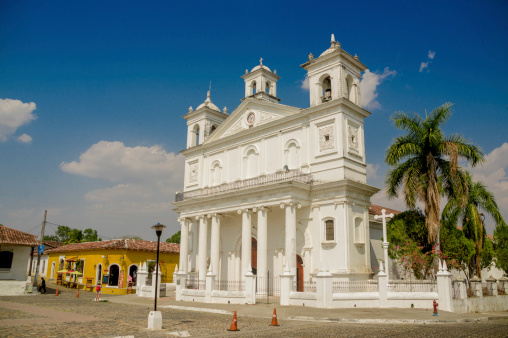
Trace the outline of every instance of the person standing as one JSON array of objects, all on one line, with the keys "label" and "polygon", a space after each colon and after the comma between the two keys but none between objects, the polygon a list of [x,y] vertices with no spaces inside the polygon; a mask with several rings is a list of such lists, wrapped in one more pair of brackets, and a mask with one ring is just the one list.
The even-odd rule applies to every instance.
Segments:
[{"label": "person standing", "polygon": [[44,294],[46,294],[47,293],[45,280],[42,276],[41,278],[41,283],[39,285],[38,290],[42,295],[42,290],[44,290]]},{"label": "person standing", "polygon": [[100,300],[101,284],[99,283],[97,283],[96,290],[96,296],[95,301],[97,302],[101,301]]}]

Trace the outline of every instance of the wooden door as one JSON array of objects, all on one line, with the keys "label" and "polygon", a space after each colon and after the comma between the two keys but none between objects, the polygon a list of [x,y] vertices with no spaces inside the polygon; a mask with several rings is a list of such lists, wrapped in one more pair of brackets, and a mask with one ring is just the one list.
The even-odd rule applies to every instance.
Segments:
[{"label": "wooden door", "polygon": [[298,255],[296,255],[297,269],[297,291],[299,292],[303,292],[304,290],[304,279],[303,262],[302,258]]}]

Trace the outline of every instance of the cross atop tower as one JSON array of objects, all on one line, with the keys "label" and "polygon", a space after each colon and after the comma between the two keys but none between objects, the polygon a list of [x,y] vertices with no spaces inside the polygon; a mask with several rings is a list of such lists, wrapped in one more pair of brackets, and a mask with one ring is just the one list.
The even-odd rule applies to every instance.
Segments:
[{"label": "cross atop tower", "polygon": [[260,60],[260,65],[262,65],[263,58],[260,58],[259,62]]}]

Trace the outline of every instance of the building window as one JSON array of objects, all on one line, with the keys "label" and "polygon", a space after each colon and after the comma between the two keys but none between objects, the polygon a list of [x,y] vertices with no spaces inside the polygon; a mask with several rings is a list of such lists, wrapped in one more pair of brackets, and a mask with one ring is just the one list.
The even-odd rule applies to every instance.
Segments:
[{"label": "building window", "polygon": [[44,273],[45,269],[45,260],[44,262],[43,260],[42,265],[41,273]]},{"label": "building window", "polygon": [[11,269],[13,257],[13,252],[7,251],[0,251],[0,271],[8,271]]},{"label": "building window", "polygon": [[332,220],[326,220],[325,223],[325,240],[328,241],[333,241],[335,240],[334,235],[334,221]]}]

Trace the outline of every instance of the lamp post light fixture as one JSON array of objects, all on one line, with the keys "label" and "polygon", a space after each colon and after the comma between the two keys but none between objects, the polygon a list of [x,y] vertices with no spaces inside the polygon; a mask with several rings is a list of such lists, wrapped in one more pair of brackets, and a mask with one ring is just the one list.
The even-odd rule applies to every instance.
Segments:
[{"label": "lamp post light fixture", "polygon": [[156,261],[155,288],[154,311],[150,312],[148,320],[148,329],[162,329],[162,318],[161,313],[157,309],[157,295],[158,287],[159,261],[160,239],[163,229],[167,226],[158,223],[150,228],[154,229],[156,231],[157,239],[157,256]]},{"label": "lamp post light fixture", "polygon": [[160,239],[163,229],[167,227],[158,223],[150,228],[154,229],[156,231],[157,239],[157,250],[156,267],[156,271],[155,292],[155,298],[154,311],[157,311],[157,301],[158,281],[158,275],[159,259]]}]

